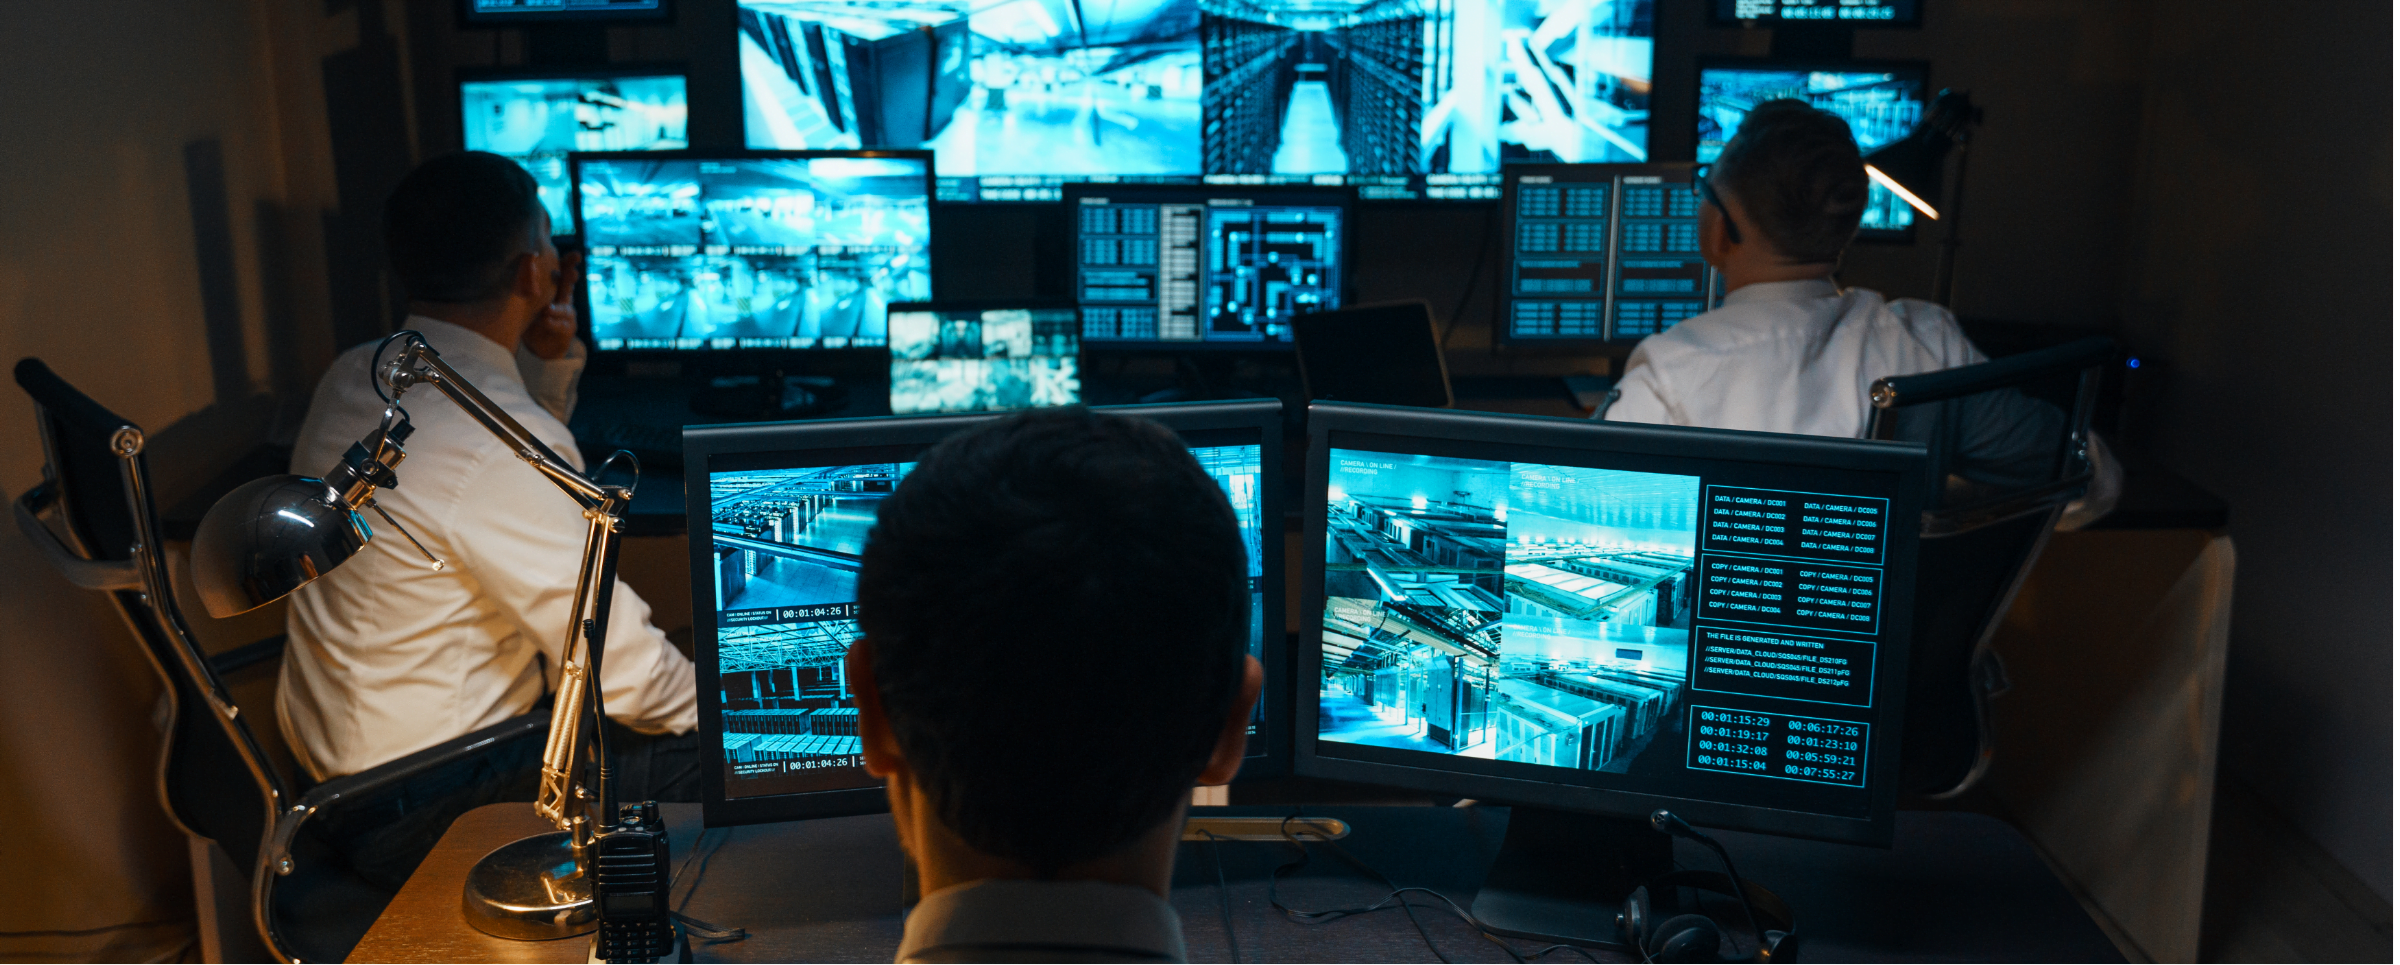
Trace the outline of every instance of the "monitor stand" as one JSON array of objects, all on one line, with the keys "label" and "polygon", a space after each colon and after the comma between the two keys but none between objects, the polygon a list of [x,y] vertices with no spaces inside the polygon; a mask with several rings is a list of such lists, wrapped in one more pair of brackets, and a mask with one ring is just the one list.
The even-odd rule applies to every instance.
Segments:
[{"label": "monitor stand", "polygon": [[771,421],[795,419],[825,414],[841,405],[843,388],[831,377],[789,375],[777,367],[753,373],[713,376],[691,396],[690,407],[695,414],[737,421]]},{"label": "monitor stand", "polygon": [[1595,816],[1529,807],[1513,807],[1503,843],[1472,906],[1472,913],[1489,931],[1503,936],[1586,947],[1630,951],[1632,945],[1621,938],[1616,920],[1624,899],[1632,890],[1672,870],[1672,840],[1642,819]]}]

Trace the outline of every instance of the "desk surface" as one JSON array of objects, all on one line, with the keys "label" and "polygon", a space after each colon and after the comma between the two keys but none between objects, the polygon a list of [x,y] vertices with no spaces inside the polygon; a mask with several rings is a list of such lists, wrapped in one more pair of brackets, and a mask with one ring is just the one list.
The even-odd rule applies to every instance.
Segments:
[{"label": "desk surface", "polygon": [[[1964,812],[1902,812],[1893,850],[1884,850],[1735,833],[1719,835],[1749,877],[1780,892],[1796,908],[1810,961],[2115,961],[2120,954],[2017,832],[1992,817]],[[702,920],[749,929],[748,940],[699,947],[699,961],[890,961],[901,935],[902,860],[886,815],[701,831],[696,805],[666,805],[678,870],[674,894],[679,909]],[[525,804],[495,804],[459,818],[354,951],[352,961],[580,962],[589,939],[513,943],[474,932],[462,918],[458,897],[466,870],[490,848],[547,828]],[[1402,913],[1390,911],[1308,926],[1289,921],[1269,905],[1268,873],[1293,855],[1285,844],[1223,843],[1220,854],[1242,961],[1431,961],[1436,959]],[[1507,827],[1506,808],[1350,807],[1305,808],[1352,822],[1347,850],[1402,885],[1430,887],[1468,906]],[[1215,861],[1207,845],[1185,844],[1179,859],[1173,903],[1182,914],[1189,954],[1195,962],[1229,961]],[[1283,904],[1304,910],[1372,904],[1384,890],[1322,851],[1278,887]],[[1507,955],[1426,898],[1415,912],[1431,939],[1453,961],[1507,961]],[[1679,841],[1678,865],[1710,868],[1712,859]],[[1282,815],[1289,807],[1200,808],[1209,813]]]}]

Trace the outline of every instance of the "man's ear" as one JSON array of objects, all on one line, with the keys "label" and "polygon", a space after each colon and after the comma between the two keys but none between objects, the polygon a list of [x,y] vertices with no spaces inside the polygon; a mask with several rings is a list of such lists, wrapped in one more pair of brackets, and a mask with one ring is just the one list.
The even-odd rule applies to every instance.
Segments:
[{"label": "man's ear", "polygon": [[512,293],[528,301],[545,304],[551,301],[555,285],[554,281],[539,255],[533,252],[521,252],[514,257],[511,285]]},{"label": "man's ear", "polygon": [[873,776],[888,779],[907,768],[894,738],[881,701],[874,674],[872,642],[861,636],[844,655],[846,682],[859,713],[859,735],[861,739],[863,767]]},{"label": "man's ear", "polygon": [[1703,204],[1701,208],[1700,227],[1700,242],[1702,255],[1709,264],[1722,270],[1730,258],[1734,245],[1726,229],[1729,220],[1725,211],[1713,204]]},{"label": "man's ear", "polygon": [[1215,786],[1229,783],[1239,771],[1246,753],[1248,728],[1254,708],[1261,695],[1264,679],[1263,667],[1255,656],[1245,656],[1242,682],[1238,695],[1221,727],[1218,739],[1206,766],[1194,783],[1200,786]]}]

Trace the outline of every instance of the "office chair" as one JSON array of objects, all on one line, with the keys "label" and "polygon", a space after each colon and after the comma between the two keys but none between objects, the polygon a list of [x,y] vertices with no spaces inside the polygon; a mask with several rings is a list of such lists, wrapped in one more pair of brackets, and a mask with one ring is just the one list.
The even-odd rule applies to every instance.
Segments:
[{"label": "office chair", "polygon": [[[1976,365],[1874,382],[1869,438],[1922,442],[1929,450],[1926,509],[1922,516],[1902,761],[1903,789],[1938,799],[1953,797],[1974,786],[1989,769],[1993,753],[1987,700],[2006,689],[2006,672],[1988,645],[2067,504],[2083,494],[2094,473],[2089,452],[2090,425],[2104,368],[2118,357],[2112,340],[2094,337]],[[2073,389],[2057,391],[2058,380],[2074,375]]]},{"label": "office chair", "polygon": [[[160,543],[142,430],[77,390],[34,358],[16,365],[15,379],[34,401],[45,457],[44,480],[14,502],[17,526],[56,570],[77,586],[106,592],[163,683],[170,710],[155,782],[164,811],[187,835],[212,841],[241,868],[249,889],[250,918],[267,950],[280,961],[339,961],[345,957],[392,896],[360,878],[327,846],[307,834],[312,817],[376,799],[376,792],[417,774],[519,740],[539,740],[548,728],[546,713],[521,716],[360,773],[300,790],[272,764],[222,680],[236,670],[280,657],[284,642],[280,636],[211,656],[203,652],[179,610]],[[60,533],[42,518],[55,517]]]}]

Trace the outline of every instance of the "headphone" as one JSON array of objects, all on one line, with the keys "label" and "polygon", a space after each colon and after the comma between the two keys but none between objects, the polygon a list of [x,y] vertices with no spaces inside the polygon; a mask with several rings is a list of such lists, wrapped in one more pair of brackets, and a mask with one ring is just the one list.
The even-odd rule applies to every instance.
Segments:
[{"label": "headphone", "polygon": [[1649,962],[1708,962],[1744,960],[1719,958],[1718,951],[1724,939],[1724,928],[1703,913],[1665,914],[1659,906],[1676,907],[1675,890],[1686,887],[1736,898],[1757,945],[1755,960],[1775,963],[1798,962],[1801,945],[1790,906],[1768,889],[1741,880],[1722,846],[1663,808],[1650,814],[1652,828],[1672,836],[1692,839],[1714,850],[1726,866],[1726,872],[1688,870],[1666,873],[1635,889],[1626,899],[1616,921],[1623,938]]}]

